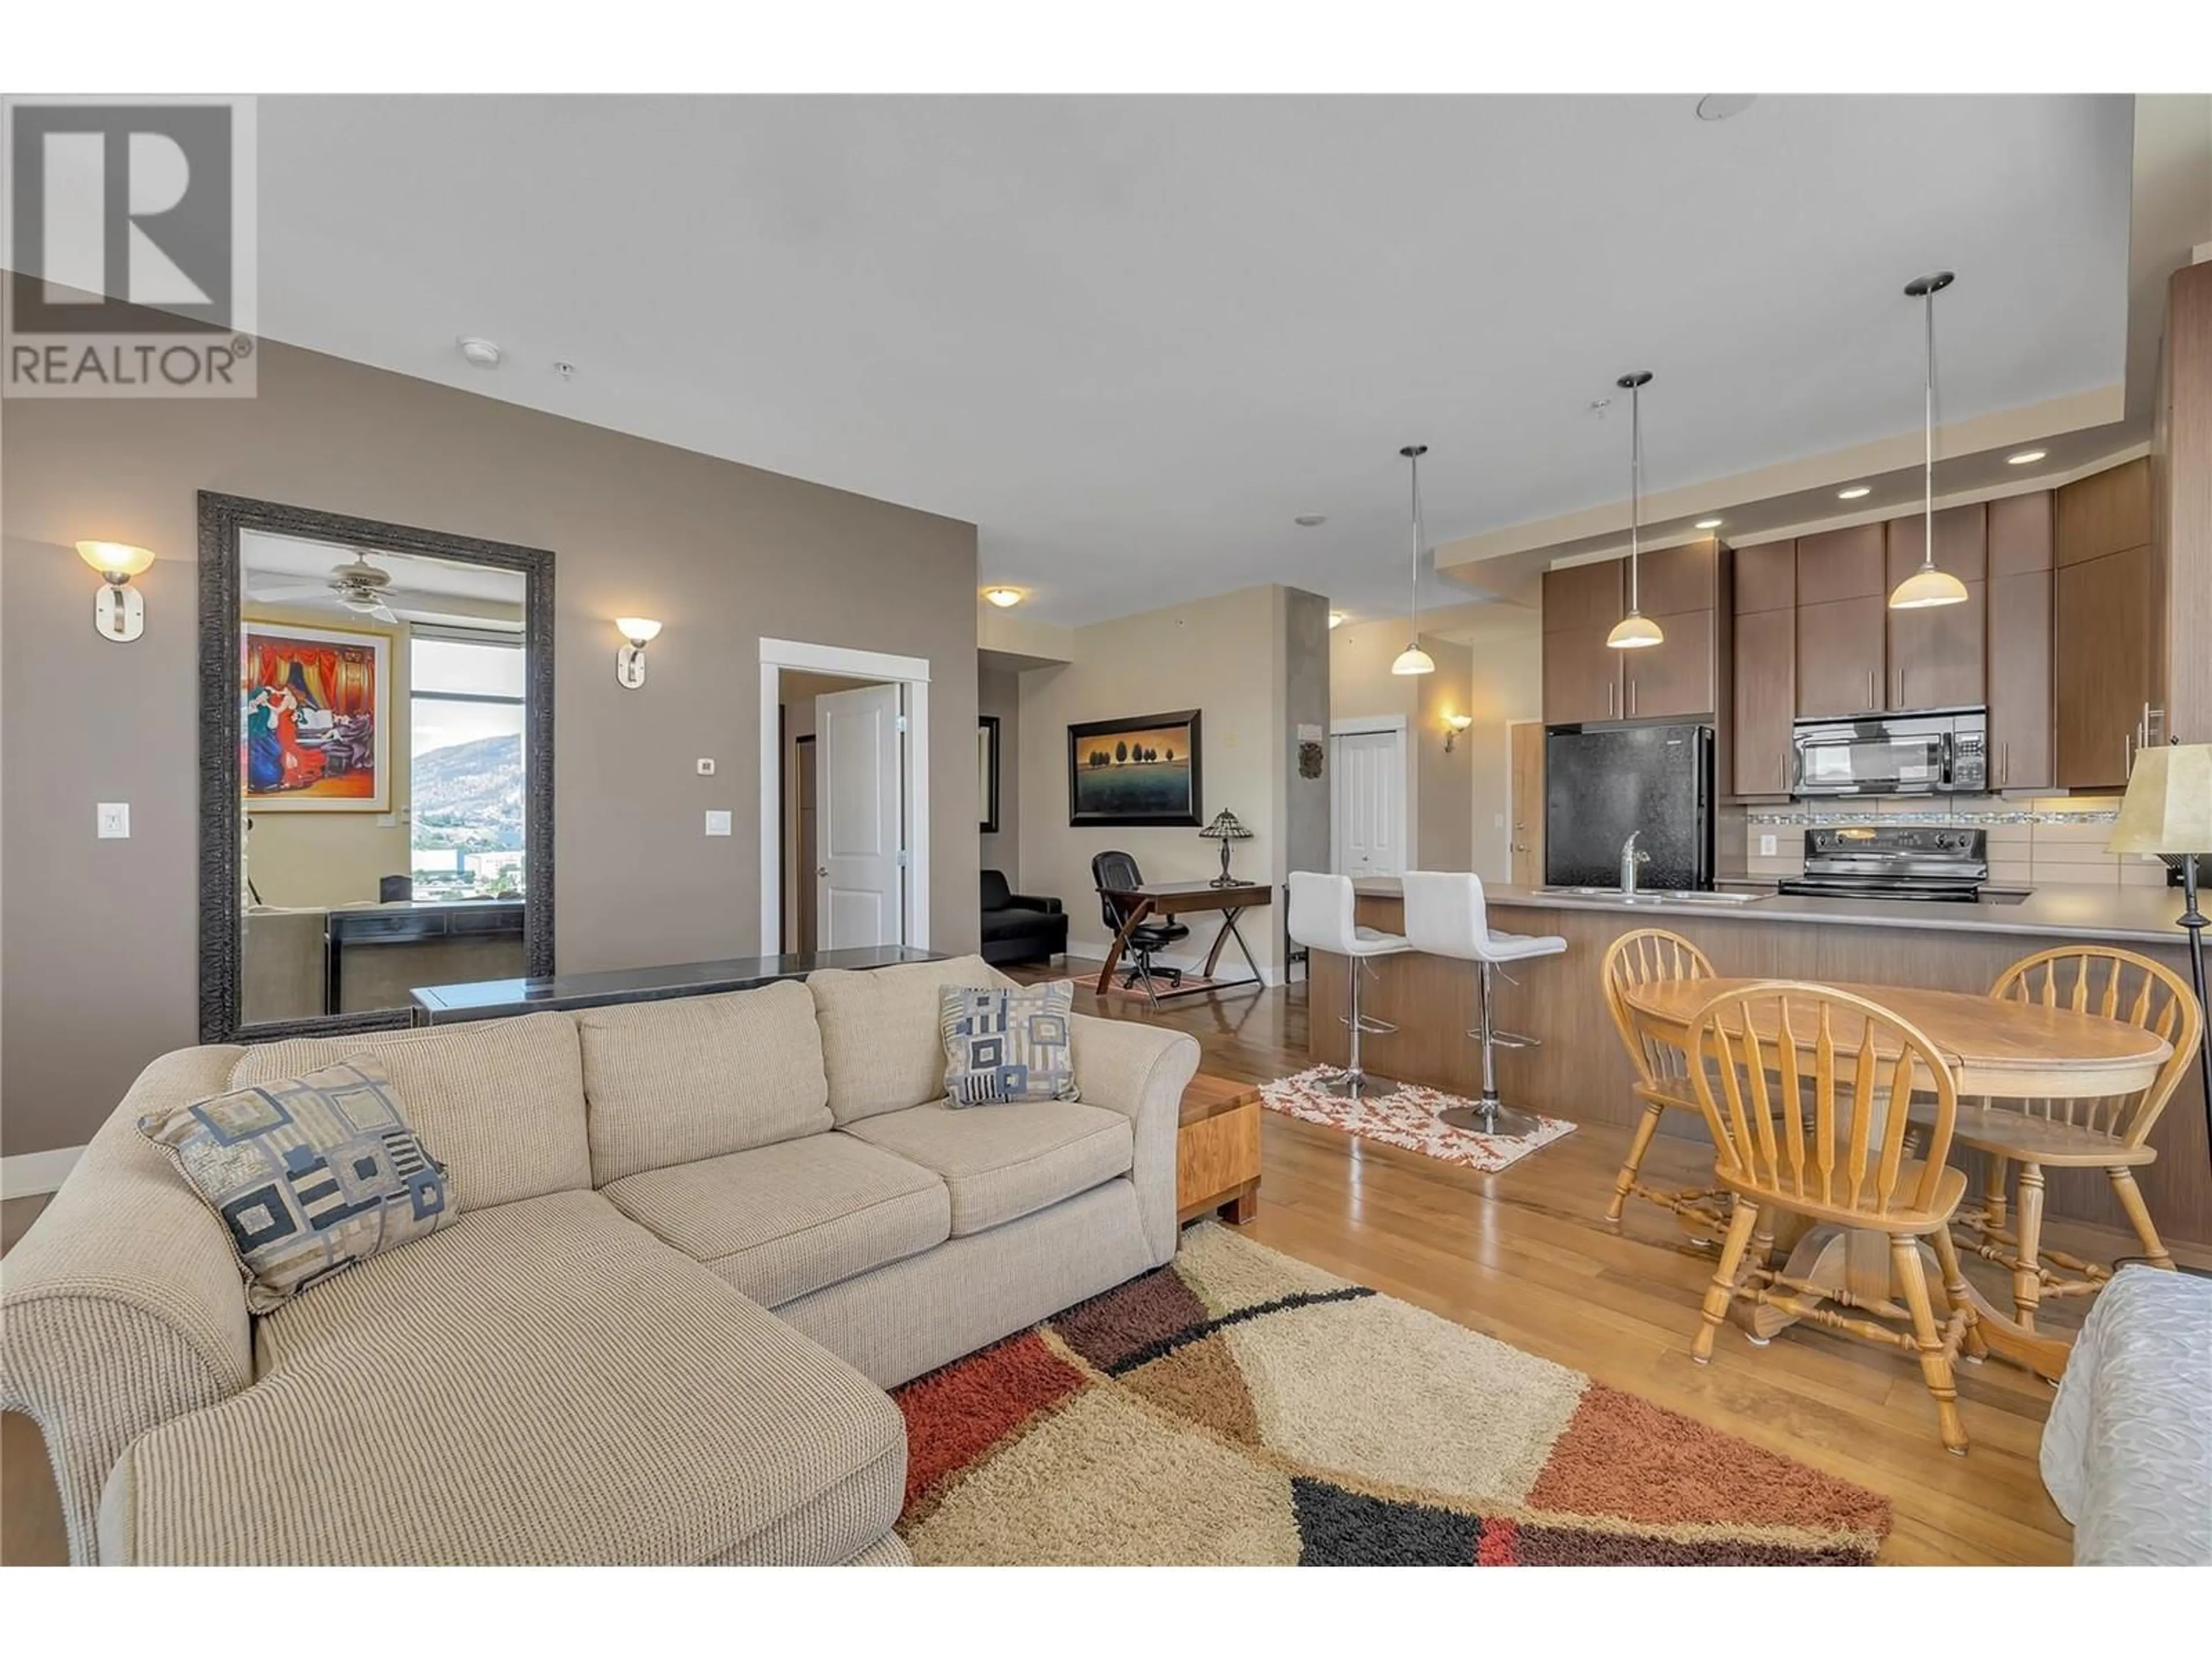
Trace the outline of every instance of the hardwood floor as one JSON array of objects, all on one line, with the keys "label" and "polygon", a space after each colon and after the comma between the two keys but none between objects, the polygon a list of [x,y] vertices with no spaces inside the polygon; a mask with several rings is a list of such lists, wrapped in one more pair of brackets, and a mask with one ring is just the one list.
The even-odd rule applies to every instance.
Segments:
[{"label": "hardwood floor", "polygon": [[[2037,1455],[2051,1388],[2002,1362],[1960,1366],[1960,1401],[1972,1449],[1963,1459],[1943,1451],[1930,1401],[1911,1362],[1860,1343],[1800,1326],[1755,1350],[1731,1324],[1705,1369],[1688,1357],[1712,1262],[1656,1206],[1636,1203],[1617,1230],[1602,1220],[1629,1130],[1590,1123],[1498,1175],[1486,1175],[1266,1112],[1257,1219],[1243,1231],[1260,1242],[1886,1494],[1897,1518],[1882,1559],[1899,1563],[2065,1563],[2072,1534],[2042,1487]],[[1079,1010],[1172,1025],[1200,1038],[1207,1072],[1257,1083],[1306,1066],[1306,986],[1167,1004],[1154,1015],[1140,998],[1095,996],[1085,980],[1096,965],[1071,960],[1063,969],[1011,970],[1023,979],[1074,977]],[[1692,1143],[1661,1137],[1644,1166],[1654,1185],[1692,1185],[1711,1171]],[[1986,1290],[2008,1302],[2008,1288],[1978,1261],[1968,1270]],[[2074,1227],[2069,1235],[2094,1251],[2112,1248],[2112,1236]],[[2079,1304],[2051,1322],[2054,1329],[2079,1322]]]},{"label": "hardwood floor", "polygon": [[[1498,1175],[1482,1174],[1264,1113],[1258,1218],[1243,1231],[1258,1241],[1880,1492],[1892,1498],[1897,1522],[1882,1559],[1900,1563],[2064,1563],[2071,1534],[2042,1488],[2036,1458],[2050,1389],[2000,1362],[1960,1367],[1960,1398],[1972,1450],[1962,1460],[1944,1453],[1917,1368],[1902,1358],[1801,1326],[1755,1350],[1731,1326],[1707,1369],[1692,1364],[1688,1349],[1711,1262],[1656,1207],[1635,1204],[1618,1230],[1601,1219],[1628,1131],[1589,1124]],[[1305,985],[1169,1004],[1154,1015],[1139,997],[1097,997],[1086,982],[1098,964],[1071,960],[1060,967],[1013,970],[1023,980],[1073,977],[1079,1010],[1168,1024],[1200,1038],[1209,1073],[1256,1084],[1301,1069],[1308,1063]],[[11,1413],[0,1437],[0,1559],[13,1564],[63,1559],[58,1516],[33,1425]],[[1692,1145],[1661,1137],[1645,1166],[1654,1184],[1692,1184],[1705,1174]],[[2112,1250],[2112,1235],[2054,1224],[2045,1236],[2062,1248]],[[5,1242],[11,1245],[46,1200],[23,1198],[4,1205]],[[1968,1268],[1993,1295],[2008,1295],[1984,1262]],[[2080,1316],[2061,1305],[2054,1328]]]}]

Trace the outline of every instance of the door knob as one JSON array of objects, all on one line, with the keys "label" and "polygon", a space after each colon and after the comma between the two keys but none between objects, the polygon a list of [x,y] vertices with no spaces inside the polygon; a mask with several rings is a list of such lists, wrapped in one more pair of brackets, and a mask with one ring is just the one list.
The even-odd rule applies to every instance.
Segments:
[{"label": "door knob", "polygon": [[817,867],[817,878],[827,878],[830,873],[827,866]]}]

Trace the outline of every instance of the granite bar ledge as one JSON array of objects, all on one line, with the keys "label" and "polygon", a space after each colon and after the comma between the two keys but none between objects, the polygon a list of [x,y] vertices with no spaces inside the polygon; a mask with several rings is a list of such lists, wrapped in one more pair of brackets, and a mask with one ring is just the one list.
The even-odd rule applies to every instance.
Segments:
[{"label": "granite bar ledge", "polygon": [[410,993],[416,1025],[441,1025],[549,1011],[563,1011],[745,990],[826,969],[859,970],[944,959],[940,953],[904,946],[878,946],[778,955],[533,978],[513,978],[414,988]]}]

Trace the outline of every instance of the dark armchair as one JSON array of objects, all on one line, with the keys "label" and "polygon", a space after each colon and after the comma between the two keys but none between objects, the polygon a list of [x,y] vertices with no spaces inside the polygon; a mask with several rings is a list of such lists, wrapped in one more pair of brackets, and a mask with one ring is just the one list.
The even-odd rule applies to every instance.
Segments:
[{"label": "dark armchair", "polygon": [[986,961],[996,964],[1046,960],[1066,951],[1069,922],[1057,897],[1012,893],[1002,872],[985,869],[981,877],[981,953]]}]

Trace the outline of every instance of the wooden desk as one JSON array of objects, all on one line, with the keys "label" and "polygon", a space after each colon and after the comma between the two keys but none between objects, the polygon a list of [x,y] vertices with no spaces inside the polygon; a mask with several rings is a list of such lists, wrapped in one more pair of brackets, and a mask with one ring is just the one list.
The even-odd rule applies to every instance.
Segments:
[{"label": "wooden desk", "polygon": [[1241,882],[1221,887],[1202,881],[1149,884],[1130,890],[1108,890],[1106,893],[1125,914],[1097,981],[1096,991],[1103,996],[1109,993],[1112,975],[1125,950],[1130,933],[1150,919],[1211,911],[1220,911],[1224,918],[1200,974],[1210,981],[1228,940],[1234,937],[1250,971],[1248,978],[1152,994],[1156,1001],[1234,988],[1263,988],[1266,981],[1237,925],[1243,910],[1271,905],[1274,891],[1267,885]]},{"label": "wooden desk", "polygon": [[1247,1223],[1256,1216],[1261,1154],[1261,1097],[1258,1088],[1200,1073],[1188,1085],[1182,1099],[1177,1155],[1178,1223],[1186,1223],[1212,1212],[1234,1225]]},{"label": "wooden desk", "polygon": [[[1954,1075],[1965,1113],[1966,1097],[2024,1100],[2125,1094],[2148,1087],[2172,1051],[2165,1039],[2150,1031],[2099,1016],[1964,994],[1895,986],[1854,984],[1836,987],[1881,1005],[1927,1035]],[[1854,1301],[1884,1304],[1893,1299],[1888,1239],[1877,1232],[1817,1224],[1792,1242],[1778,1229],[1778,1240],[1791,1250],[1786,1271],[1790,1276],[1847,1292]],[[1760,982],[1746,977],[1655,982],[1628,988],[1625,997],[1638,1023],[1656,1038],[1681,1048],[1696,1012],[1715,997]],[[2049,1377],[2063,1374],[2068,1343],[2026,1329],[1969,1286],[1980,1328],[1989,1347]],[[1746,1327],[1761,1341],[1792,1321],[1771,1308],[1748,1309]],[[1855,1049],[1863,1027],[1860,1020],[1838,1009],[1832,1028],[1838,1049]],[[1816,1033],[1809,1023],[1796,1036],[1808,1050]],[[1779,1034],[1764,1018],[1759,1035],[1771,1042]]]}]

